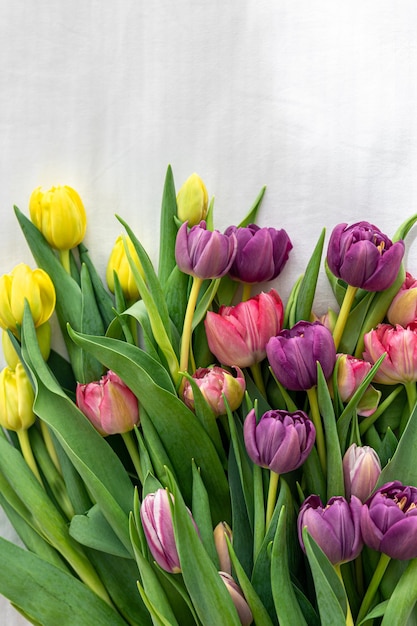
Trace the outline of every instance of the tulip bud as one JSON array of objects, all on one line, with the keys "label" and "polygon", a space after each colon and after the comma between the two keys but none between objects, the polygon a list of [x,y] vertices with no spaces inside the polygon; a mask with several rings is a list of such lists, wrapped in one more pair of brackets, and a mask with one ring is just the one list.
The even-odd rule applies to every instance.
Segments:
[{"label": "tulip bud", "polygon": [[383,553],[394,559],[405,560],[417,558],[417,488],[413,486],[404,486],[397,480],[382,486],[371,496],[362,508],[361,517],[361,529],[364,542],[372,549]]},{"label": "tulip bud", "polygon": [[224,233],[228,235],[234,233],[237,238],[237,253],[228,275],[234,280],[244,282],[249,284],[270,281],[277,277],[281,272],[285,265],[292,247],[291,242],[285,230],[278,230],[274,228],[262,228],[254,224],[244,227],[229,226]]},{"label": "tulip bud", "polygon": [[195,172],[187,179],[180,189],[177,196],[177,214],[179,219],[183,222],[187,221],[190,228],[206,218],[208,206],[208,193],[203,181]]},{"label": "tulip bud", "polygon": [[335,227],[331,235],[328,246],[327,261],[330,271],[349,285],[371,291],[381,291],[389,288],[395,280],[399,271],[405,248],[403,240],[394,243],[376,227],[367,222],[363,221],[349,226],[345,223],[340,224]]},{"label": "tulip bud", "polygon": [[308,532],[323,551],[333,565],[339,564],[353,560],[359,555],[363,545],[360,528],[360,520],[362,504],[358,498],[353,495],[349,504],[342,496],[332,497],[324,507],[318,495],[311,495],[304,502],[300,509],[298,517],[298,534],[301,547],[305,550],[302,535],[303,528],[307,528]]},{"label": "tulip bud", "polygon": [[35,422],[35,415],[33,411],[34,393],[31,383],[22,364],[19,362],[14,370],[6,366],[0,373],[0,425],[4,428],[15,431],[26,430]]},{"label": "tulip bud", "polygon": [[[198,368],[192,376],[206,401],[216,416],[224,415],[226,412],[224,398],[225,396],[231,411],[236,410],[242,402],[246,386],[244,375],[239,367],[234,367],[235,376],[225,369],[215,365],[207,368]],[[185,404],[192,410],[194,410],[194,401],[193,390],[190,382],[186,379],[184,383],[182,394]]]},{"label": "tulip bud", "polygon": [[177,234],[175,250],[175,256],[178,267],[183,272],[192,276],[204,279],[210,279],[222,277],[228,272],[235,257],[237,249],[237,242],[235,234],[228,236],[217,231],[210,231],[206,229],[206,223],[202,220],[199,224],[194,226],[189,230],[186,222],[180,227]]},{"label": "tulip bud", "polygon": [[301,466],[308,456],[315,442],[315,428],[313,423],[303,411],[297,411],[292,413],[282,410],[270,410],[263,414],[257,424],[255,410],[251,409],[244,422],[244,435],[245,445],[249,456],[255,464],[269,469],[278,474],[290,472]]},{"label": "tulip bud", "polygon": [[[338,390],[341,400],[345,403],[349,401],[360,386],[363,380],[369,372],[372,367],[370,363],[346,354],[338,354],[337,384]],[[357,409],[357,414],[365,417],[371,415],[376,411],[381,395],[381,391],[375,389],[373,386],[369,385],[358,404]]]},{"label": "tulip bud", "polygon": [[374,377],[375,382],[388,385],[411,382],[417,381],[417,329],[414,325],[407,328],[397,325],[395,327],[388,324],[379,324],[377,328],[364,335],[365,352],[363,354],[364,359],[373,364],[384,354],[386,355]]},{"label": "tulip bud", "polygon": [[417,319],[417,281],[410,273],[406,272],[406,276],[403,284],[400,289],[394,297],[390,306],[387,312],[387,318],[391,325],[400,325],[404,327],[414,323]]},{"label": "tulip bud", "polygon": [[374,449],[369,446],[364,446],[360,447],[353,443],[347,450],[343,458],[343,469],[346,497],[348,501],[353,494],[363,502],[367,499],[374,488],[381,472],[381,464],[378,456]]},{"label": "tulip bud", "polygon": [[135,248],[130,238],[122,235],[117,238],[109,259],[106,272],[106,276],[107,284],[111,292],[115,292],[114,281],[114,271],[117,274],[122,291],[126,300],[130,301],[139,299],[140,295],[125,249],[126,244],[130,255],[133,262],[142,277],[144,277],[144,272]]},{"label": "tulip bud", "polygon": [[219,574],[226,586],[229,592],[234,604],[241,622],[242,626],[250,626],[253,620],[253,616],[248,604],[238,584],[234,580],[230,574],[219,570]]},{"label": "tulip bud", "polygon": [[269,339],[280,331],[282,326],[284,311],[281,299],[277,292],[273,289],[266,293],[261,293],[235,306],[221,306],[217,314],[211,311],[207,312],[205,323],[205,328],[209,347],[220,363],[230,366],[248,367],[263,360],[266,355],[266,346]]},{"label": "tulip bud", "polygon": [[232,569],[230,556],[227,544],[226,535],[231,543],[232,541],[232,531],[229,525],[225,522],[219,522],[213,531],[216,550],[219,558],[220,569],[224,572],[231,574]]},{"label": "tulip bud", "polygon": [[279,382],[288,389],[298,391],[312,389],[317,383],[317,361],[321,365],[325,379],[329,378],[332,373],[336,359],[336,350],[331,332],[319,322],[312,323],[300,321],[291,328],[282,330],[277,336],[271,337],[266,346],[266,353],[274,374]]},{"label": "tulip bud", "polygon": [[[49,357],[51,346],[51,327],[49,322],[45,322],[44,324],[36,328],[36,333],[38,342],[43,359],[47,361]],[[2,332],[2,346],[5,359],[7,364],[11,369],[15,369],[16,365],[20,362],[18,355],[10,338],[8,333],[4,330]]]},{"label": "tulip bud", "polygon": [[86,229],[86,213],[80,197],[76,191],[68,186],[56,186],[45,192],[39,187],[33,191],[29,203],[29,210],[31,219],[34,224],[41,232],[50,245],[57,250],[69,250],[80,244],[84,237]]},{"label": "tulip bud", "polygon": [[[161,568],[170,573],[177,573],[181,572],[181,567],[179,557],[176,546],[169,497],[174,501],[173,496],[163,489],[158,489],[156,492],[148,494],[144,499],[140,508],[140,516],[145,537],[152,555],[155,560]],[[198,533],[198,530],[191,513],[187,508],[188,513]]]},{"label": "tulip bud", "polygon": [[24,311],[25,300],[28,301],[35,327],[42,325],[51,317],[55,307],[56,298],[55,289],[51,279],[45,271],[38,268],[34,270],[22,262],[16,266],[10,274],[5,274],[0,277],[0,327],[11,330],[18,337],[18,326],[22,324]]},{"label": "tulip bud", "polygon": [[123,434],[133,429],[139,422],[139,411],[137,398],[133,393],[115,373],[110,370],[99,381],[86,384],[77,383],[76,394],[76,402],[78,407],[83,412],[102,436],[114,434]]}]

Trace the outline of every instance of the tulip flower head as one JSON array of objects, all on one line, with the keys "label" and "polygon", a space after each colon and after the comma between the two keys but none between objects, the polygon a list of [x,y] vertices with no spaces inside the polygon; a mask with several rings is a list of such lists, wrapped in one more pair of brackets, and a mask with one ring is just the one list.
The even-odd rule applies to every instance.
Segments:
[{"label": "tulip flower head", "polygon": [[82,242],[86,229],[86,212],[79,194],[72,188],[68,186],[56,186],[45,192],[39,187],[34,190],[30,198],[29,204],[30,218],[34,224],[41,232],[50,245],[57,250],[68,250],[74,248]]},{"label": "tulip flower head", "polygon": [[212,231],[206,230],[206,221],[202,221],[190,229],[185,221],[179,229],[176,240],[175,255],[176,261],[179,268],[182,272],[201,279],[210,279],[222,277],[228,272],[236,255],[237,249],[237,242],[235,234],[229,236],[221,233],[216,230]]},{"label": "tulip flower head", "polygon": [[238,614],[242,626],[250,626],[253,621],[253,617],[252,613],[240,587],[229,573],[221,571],[219,571],[219,574],[226,586],[230,594]]},{"label": "tulip flower head", "polygon": [[395,559],[404,560],[412,559],[417,557],[417,488],[412,486],[404,486],[398,481],[393,481],[382,486],[368,499],[362,509],[361,516],[361,528],[363,539],[366,545]]},{"label": "tulip flower head", "polygon": [[336,352],[331,332],[319,322],[308,322],[300,321],[290,329],[284,329],[276,336],[271,337],[266,346],[267,356],[272,369],[278,381],[288,389],[298,391],[312,389],[317,383],[317,362],[321,365],[325,379],[329,378],[333,370],[336,359]]},{"label": "tulip flower head", "polygon": [[140,296],[139,292],[126,252],[125,245],[126,245],[133,263],[143,278],[144,272],[135,248],[130,238],[126,236],[120,235],[116,240],[108,261],[106,272],[106,277],[107,285],[113,294],[115,290],[114,279],[114,272],[116,272],[122,291],[126,300],[131,301],[137,300]]},{"label": "tulip flower head", "polygon": [[[231,411],[236,410],[242,402],[246,386],[244,375],[238,366],[233,368],[235,375],[223,368],[215,365],[207,368],[198,368],[192,377],[198,386],[208,404],[216,416],[224,415],[226,412],[224,397],[226,398]],[[186,378],[182,391],[183,400],[190,409],[194,411],[194,399],[193,390],[190,382]]]},{"label": "tulip flower head", "polygon": [[110,370],[98,381],[85,384],[77,383],[76,394],[76,402],[78,407],[90,421],[102,436],[114,434],[121,434],[131,431],[139,422],[139,415],[138,402],[136,396],[114,372]]},{"label": "tulip flower head", "polygon": [[264,413],[257,424],[255,411],[253,408],[246,417],[244,424],[244,441],[249,456],[254,463],[262,467],[268,468],[278,474],[286,473],[294,470],[301,466],[308,456],[315,442],[315,428],[313,423],[303,411],[297,411],[292,413],[282,410],[271,410]]},{"label": "tulip flower head", "polygon": [[387,318],[390,324],[395,325],[399,325],[406,327],[416,322],[417,320],[417,280],[410,273],[406,272],[405,279],[402,286],[393,299],[387,313]]},{"label": "tulip flower head", "polygon": [[[140,509],[140,515],[145,537],[152,555],[159,566],[166,571],[172,573],[177,573],[181,572],[181,566],[175,540],[171,509],[169,498],[174,500],[173,496],[163,489],[158,489],[156,492],[148,494],[143,500]],[[187,509],[189,515],[193,522],[197,532],[198,530],[192,516],[191,512]]]},{"label": "tulip flower head", "polygon": [[269,339],[280,331],[282,326],[284,311],[281,299],[277,292],[273,289],[266,293],[261,293],[235,306],[221,306],[218,313],[210,311],[206,314],[205,327],[209,348],[220,363],[231,366],[248,367],[263,360],[266,355],[266,345]]},{"label": "tulip flower head", "polygon": [[302,535],[303,528],[306,527],[308,532],[323,551],[333,565],[338,565],[355,559],[359,554],[363,545],[360,528],[360,521],[362,505],[359,499],[353,495],[349,504],[342,496],[333,496],[324,507],[319,496],[311,495],[304,502],[300,509],[298,517],[298,534],[301,547],[305,550]]},{"label": "tulip flower head", "polygon": [[[369,362],[354,357],[348,354],[337,354],[338,361],[337,378],[337,385],[339,396],[343,403],[347,403],[352,397],[361,384],[363,380],[369,372],[372,366]],[[357,411],[358,415],[366,417],[371,415],[376,411],[381,395],[381,391],[377,390],[370,384],[365,391],[357,406]]]},{"label": "tulip flower head", "polygon": [[389,324],[379,324],[377,328],[364,335],[365,352],[363,354],[364,359],[373,365],[384,353],[386,355],[374,377],[374,382],[390,385],[417,381],[417,327],[414,325],[404,328],[400,325],[392,326]]},{"label": "tulip flower head", "polygon": [[229,271],[229,276],[234,280],[250,284],[271,281],[279,275],[284,267],[293,246],[285,230],[278,230],[274,228],[262,228],[254,224],[250,224],[246,227],[229,226],[224,233],[228,235],[235,233],[237,240],[237,253],[234,261]]},{"label": "tulip flower head", "polygon": [[381,464],[378,455],[372,447],[368,446],[358,446],[354,442],[347,450],[343,458],[343,469],[346,498],[349,500],[353,494],[363,502],[367,499],[376,485],[378,479],[381,472]]},{"label": "tulip flower head", "polygon": [[0,277],[0,327],[11,330],[18,337],[18,326],[21,326],[23,319],[25,300],[28,302],[35,327],[38,327],[48,321],[55,309],[56,295],[54,286],[48,274],[40,268],[33,270],[26,264],[20,262],[9,274],[5,274]]},{"label": "tulip flower head", "polygon": [[398,274],[405,249],[403,240],[394,243],[375,226],[365,221],[361,221],[350,226],[345,223],[337,225],[331,234],[328,246],[327,261],[329,268],[334,275],[346,282],[350,286],[364,289],[368,291],[381,291],[389,288],[395,280]]},{"label": "tulip flower head", "polygon": [[0,373],[0,426],[9,430],[17,431],[26,430],[35,422],[35,415],[33,411],[34,393],[31,383],[22,364],[18,363],[13,371],[10,367],[5,367]]},{"label": "tulip flower head", "polygon": [[231,543],[233,535],[230,526],[225,522],[219,522],[214,529],[213,534],[215,546],[219,559],[220,569],[224,572],[231,574],[232,569],[230,555],[226,539],[226,535]]},{"label": "tulip flower head", "polygon": [[177,214],[179,219],[183,222],[187,221],[189,227],[196,225],[206,218],[208,207],[208,193],[205,185],[201,178],[195,172],[187,179],[178,192],[176,200],[177,204]]}]

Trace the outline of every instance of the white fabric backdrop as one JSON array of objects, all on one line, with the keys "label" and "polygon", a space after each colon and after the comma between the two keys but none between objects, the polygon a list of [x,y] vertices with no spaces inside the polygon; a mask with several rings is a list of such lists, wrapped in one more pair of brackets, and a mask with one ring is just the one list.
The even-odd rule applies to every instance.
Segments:
[{"label": "white fabric backdrop", "polygon": [[[414,1],[368,0],[347,3],[303,0],[248,0],[212,1],[74,0],[70,2],[3,0],[0,7],[0,213],[0,273],[8,272],[21,260],[34,266],[12,211],[13,203],[26,212],[29,195],[37,185],[68,184],[76,188],[84,200],[89,220],[87,242],[96,265],[103,272],[114,240],[121,230],[113,215],[118,212],[133,227],[155,262],[160,200],[166,167],[172,164],[177,188],[194,170],[202,176],[211,195],[216,195],[216,227],[222,230],[245,214],[263,184],[268,187],[259,220],[260,224],[286,228],[294,244],[289,263],[277,286],[284,300],[294,279],[301,273],[324,225],[329,233],[334,224],[368,219],[390,235],[405,218],[417,211],[417,83],[417,6]],[[4,600],[0,605],[0,623],[13,626],[24,622]],[[410,235],[408,249],[408,268],[417,274],[417,254]],[[324,283],[315,308],[321,313],[327,297]],[[10,531],[2,517],[0,534]]]}]

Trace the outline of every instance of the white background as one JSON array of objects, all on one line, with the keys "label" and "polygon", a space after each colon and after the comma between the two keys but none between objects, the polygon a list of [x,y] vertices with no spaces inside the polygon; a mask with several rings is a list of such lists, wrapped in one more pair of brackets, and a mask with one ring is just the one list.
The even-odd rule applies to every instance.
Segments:
[{"label": "white background", "polygon": [[[7,273],[20,261],[34,265],[12,211],[13,203],[26,213],[30,192],[39,185],[68,184],[76,188],[84,200],[89,221],[86,241],[97,267],[103,274],[114,239],[122,230],[113,216],[117,213],[129,222],[156,263],[158,252],[158,225],[161,194],[167,164],[172,164],[177,189],[192,172],[198,172],[216,199],[215,223],[220,230],[242,218],[265,183],[268,187],[258,223],[287,229],[294,246],[289,263],[276,285],[284,300],[293,281],[302,271],[324,225],[328,234],[336,223],[367,219],[391,236],[404,219],[417,211],[417,36],[417,6],[415,1],[365,0],[361,2],[272,0],[211,0],[147,0],[61,0],[2,0],[0,7],[0,273]],[[4,600],[0,605],[0,624],[17,625],[23,622]],[[417,255],[414,230],[408,240],[408,269],[417,275]],[[324,313],[329,298],[323,281],[316,304],[317,313]]]}]

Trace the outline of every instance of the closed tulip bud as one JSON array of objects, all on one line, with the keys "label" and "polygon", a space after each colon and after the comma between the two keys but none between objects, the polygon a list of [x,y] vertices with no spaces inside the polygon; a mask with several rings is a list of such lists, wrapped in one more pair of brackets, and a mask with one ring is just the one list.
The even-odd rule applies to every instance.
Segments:
[{"label": "closed tulip bud", "polygon": [[18,363],[13,371],[10,367],[5,367],[0,373],[0,425],[4,428],[15,431],[27,430],[35,421],[35,415],[33,411],[34,393],[31,383],[22,364]]},{"label": "closed tulip bud", "polygon": [[304,502],[300,509],[298,517],[298,533],[300,544],[304,550],[304,545],[302,533],[304,527],[326,555],[333,565],[338,565],[355,559],[359,554],[363,546],[360,527],[361,510],[363,505],[358,498],[353,495],[349,504],[342,496],[332,497],[324,507],[318,495],[311,495]]},{"label": "closed tulip bud", "polygon": [[357,446],[354,442],[347,450],[343,458],[343,469],[346,497],[348,501],[353,494],[363,502],[368,498],[375,486],[381,472],[381,464],[378,455],[372,447],[368,446]]},{"label": "closed tulip bud", "polygon": [[351,286],[360,288],[370,291],[381,291],[389,288],[395,280],[398,274],[405,249],[403,240],[394,243],[375,226],[365,221],[361,221],[350,226],[345,223],[340,224],[335,227],[331,235],[328,246],[327,261],[329,268],[333,274]]},{"label": "closed tulip bud", "polygon": [[264,413],[257,424],[255,410],[251,409],[244,422],[244,441],[249,456],[254,463],[262,467],[268,468],[278,474],[286,473],[294,470],[301,466],[309,455],[314,444],[316,431],[313,423],[303,411],[298,411],[291,413],[284,410],[271,410]]},{"label": "closed tulip bud", "polygon": [[14,268],[11,273],[2,275],[0,279],[0,327],[11,330],[18,337],[18,326],[22,325],[25,303],[27,299],[35,326],[40,326],[48,321],[54,311],[56,300],[55,289],[51,279],[45,271],[38,268],[34,270],[22,262]]},{"label": "closed tulip bud", "polygon": [[219,574],[226,586],[229,592],[238,614],[242,626],[250,626],[253,621],[253,615],[240,587],[234,580],[230,574],[219,570]]},{"label": "closed tulip bud", "polygon": [[405,560],[417,558],[417,488],[413,486],[404,486],[397,480],[382,486],[370,497],[362,508],[361,517],[361,529],[364,543],[372,549],[383,553],[394,559]]},{"label": "closed tulip bud", "polygon": [[404,327],[414,323],[417,319],[417,281],[410,273],[406,272],[406,276],[403,284],[393,300],[387,312],[387,318],[391,325],[400,325]]},{"label": "closed tulip bud", "polygon": [[390,385],[417,381],[417,327],[414,325],[404,329],[401,325],[392,326],[389,324],[379,324],[377,328],[364,335],[365,352],[363,354],[364,359],[373,365],[384,353],[386,355],[374,377],[374,381],[383,384]]},{"label": "closed tulip bud", "polygon": [[291,328],[282,330],[278,335],[271,338],[267,344],[266,349],[267,356],[272,369],[278,381],[288,389],[297,391],[310,389],[317,384],[317,362],[321,365],[325,379],[329,378],[332,373],[336,359],[336,350],[331,332],[319,322],[308,322],[300,321]]},{"label": "closed tulip bud", "polygon": [[126,244],[132,260],[139,273],[144,277],[144,272],[135,248],[130,238],[122,235],[117,238],[109,259],[107,266],[106,275],[107,284],[111,292],[115,292],[114,279],[114,272],[116,273],[123,293],[126,300],[130,301],[139,299],[140,295],[126,252],[125,245]]},{"label": "closed tulip bud", "polygon": [[266,355],[266,346],[269,339],[280,331],[282,327],[284,312],[283,305],[280,297],[276,291],[272,289],[267,293],[261,293],[235,306],[221,306],[218,313],[209,311],[206,316],[205,327],[209,348],[220,363],[230,366],[248,367],[263,360]]},{"label": "closed tulip bud", "polygon": [[[47,361],[49,357],[51,346],[51,327],[49,322],[45,322],[44,324],[36,328],[36,333],[38,342],[43,359]],[[5,359],[7,364],[11,369],[15,369],[16,365],[20,362],[18,355],[12,342],[7,332],[3,330],[2,335],[2,346]]]},{"label": "closed tulip bud", "polygon": [[[181,572],[181,566],[175,540],[171,510],[169,499],[170,498],[174,501],[173,496],[163,489],[158,489],[156,492],[148,494],[144,499],[140,508],[140,515],[143,529],[148,546],[154,559],[161,568],[170,573],[177,573]],[[187,509],[188,514],[193,522],[197,532],[198,530],[193,519],[191,512]]]},{"label": "closed tulip bud", "polygon": [[41,232],[50,245],[57,250],[69,250],[80,244],[84,237],[86,229],[86,213],[81,198],[75,190],[68,186],[56,186],[45,192],[39,187],[34,190],[30,198],[29,205],[30,218],[34,224]]},{"label": "closed tulip bud", "polygon": [[177,214],[179,219],[183,222],[188,222],[189,227],[196,225],[206,218],[208,207],[208,193],[205,185],[201,178],[195,172],[187,179],[180,189],[177,196]]},{"label": "closed tulip bud", "polygon": [[[347,354],[338,354],[337,384],[338,390],[341,400],[345,403],[349,401],[357,390],[368,373],[372,366],[369,362],[359,359]],[[369,385],[359,402],[357,408],[357,414],[365,417],[371,415],[376,411],[381,395],[380,391]]]},{"label": "closed tulip bud", "polygon": [[285,230],[266,227],[262,228],[254,224],[244,227],[229,226],[224,233],[228,235],[235,233],[237,240],[237,253],[234,261],[229,271],[229,276],[234,280],[250,284],[270,281],[276,278],[281,272],[285,265],[292,247],[291,242]]},{"label": "closed tulip bud", "polygon": [[205,221],[201,221],[199,224],[194,226],[188,231],[187,221],[179,228],[176,240],[175,253],[176,262],[181,271],[192,276],[204,279],[210,279],[222,277],[228,272],[235,257],[237,249],[237,241],[235,235],[228,236],[216,230],[212,231],[207,230]]},{"label": "closed tulip bud", "polygon": [[115,434],[122,434],[131,431],[139,422],[139,411],[137,398],[133,393],[115,373],[110,370],[99,381],[86,384],[77,384],[76,393],[76,402],[78,407],[90,421],[100,434],[104,436]]},{"label": "closed tulip bud", "polygon": [[[217,366],[211,366],[207,368],[198,368],[192,377],[199,388],[206,401],[216,416],[224,415],[226,412],[224,397],[226,398],[231,411],[236,410],[242,402],[246,386],[244,375],[239,367],[234,367],[235,376],[224,368]],[[185,404],[192,410],[194,410],[194,397],[192,388],[189,380],[185,380],[182,393]]]},{"label": "closed tulip bud", "polygon": [[232,569],[230,556],[226,539],[226,535],[231,543],[232,541],[232,531],[229,525],[225,522],[219,522],[213,531],[216,550],[219,558],[220,569],[224,572],[231,574]]}]

